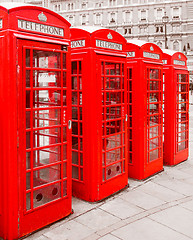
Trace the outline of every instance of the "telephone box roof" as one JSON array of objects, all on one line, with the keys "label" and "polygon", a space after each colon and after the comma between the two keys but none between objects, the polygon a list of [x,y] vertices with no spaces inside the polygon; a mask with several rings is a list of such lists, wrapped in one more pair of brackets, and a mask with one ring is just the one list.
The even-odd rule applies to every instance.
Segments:
[{"label": "telephone box roof", "polygon": [[103,28],[95,26],[78,26],[76,27],[72,27],[69,29],[78,29],[83,30],[87,32],[92,33],[99,30],[106,29],[108,28]]},{"label": "telephone box roof", "polygon": [[143,45],[148,43],[148,42],[141,40],[135,39],[133,40],[127,40],[127,43],[130,43],[136,45],[140,47],[143,46]]}]

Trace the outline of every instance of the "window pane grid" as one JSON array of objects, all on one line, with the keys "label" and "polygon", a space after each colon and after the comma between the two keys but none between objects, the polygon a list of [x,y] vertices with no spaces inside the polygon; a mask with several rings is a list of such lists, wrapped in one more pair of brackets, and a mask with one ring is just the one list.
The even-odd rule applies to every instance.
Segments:
[{"label": "window pane grid", "polygon": [[189,92],[188,75],[186,74],[177,74],[177,99],[176,108],[177,112],[176,131],[176,152],[178,152],[188,148],[188,132],[189,134],[188,128],[189,124],[188,120],[189,96]]},{"label": "window pane grid", "polygon": [[157,159],[161,157],[163,149],[162,148],[162,130],[163,124],[161,116],[162,116],[162,88],[161,71],[158,69],[147,68],[147,73],[147,163],[148,163]]},{"label": "window pane grid", "polygon": [[125,141],[125,137],[124,120],[122,112],[125,105],[124,97],[124,88],[125,90],[124,81],[124,64],[119,63],[105,62],[101,62],[101,72],[102,94],[102,130],[102,164],[103,168],[102,171],[103,177],[103,181],[106,181],[121,174],[125,171],[125,167],[123,166],[125,163]]},{"label": "window pane grid", "polygon": [[[26,63],[25,67],[24,76],[26,80],[26,211],[31,211],[35,208],[40,207],[58,199],[65,197],[67,193],[66,184],[67,179],[63,177],[63,164],[68,161],[63,160],[63,155],[66,155],[66,146],[64,150],[63,139],[63,127],[67,124],[63,122],[63,112],[66,104],[66,94],[63,96],[63,71],[62,67],[63,63],[62,55],[61,51],[56,52],[50,51],[45,51],[42,49],[29,48],[25,50],[24,58]],[[35,83],[34,80],[34,74],[35,70],[39,70],[35,77]],[[58,95],[54,96],[56,90]],[[41,92],[41,95],[35,95]],[[46,105],[46,107],[41,107]]]},{"label": "window pane grid", "polygon": [[72,74],[71,72],[72,80],[72,178],[73,180],[83,182],[83,152],[83,132],[82,111],[82,61],[77,60],[72,62]]}]

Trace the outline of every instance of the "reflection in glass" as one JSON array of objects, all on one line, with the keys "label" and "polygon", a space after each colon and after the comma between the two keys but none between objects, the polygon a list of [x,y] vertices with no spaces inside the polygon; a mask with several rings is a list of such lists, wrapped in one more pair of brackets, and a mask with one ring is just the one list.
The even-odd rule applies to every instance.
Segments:
[{"label": "reflection in glass", "polygon": [[50,68],[57,69],[61,67],[60,64],[60,53],[54,52],[45,51],[39,50],[33,50],[33,67],[44,68]]},{"label": "reflection in glass", "polygon": [[56,72],[50,71],[51,72],[40,70],[37,70],[33,71],[33,87],[61,87],[61,81],[60,72]]}]

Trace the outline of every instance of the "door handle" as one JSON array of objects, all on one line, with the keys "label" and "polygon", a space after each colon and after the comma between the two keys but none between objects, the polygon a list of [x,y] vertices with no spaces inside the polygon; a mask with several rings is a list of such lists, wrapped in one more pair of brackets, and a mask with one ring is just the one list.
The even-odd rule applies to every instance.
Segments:
[{"label": "door handle", "polygon": [[70,119],[68,122],[68,128],[71,129],[72,127],[72,121]]}]

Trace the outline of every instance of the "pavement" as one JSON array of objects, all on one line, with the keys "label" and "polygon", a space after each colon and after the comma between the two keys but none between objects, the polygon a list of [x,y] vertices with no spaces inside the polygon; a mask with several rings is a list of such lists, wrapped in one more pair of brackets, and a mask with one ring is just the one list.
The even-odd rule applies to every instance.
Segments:
[{"label": "pavement", "polygon": [[[26,238],[26,240],[115,240],[126,240],[130,239],[135,240],[188,240],[193,239],[193,151],[191,151],[193,148],[193,105],[190,104],[190,154],[188,160],[174,167],[164,167],[164,171],[144,181],[137,181],[129,179],[130,187],[100,203],[89,203],[76,198],[72,200],[74,213],[68,217],[37,232]],[[193,103],[193,96],[190,96],[191,103]]]}]

